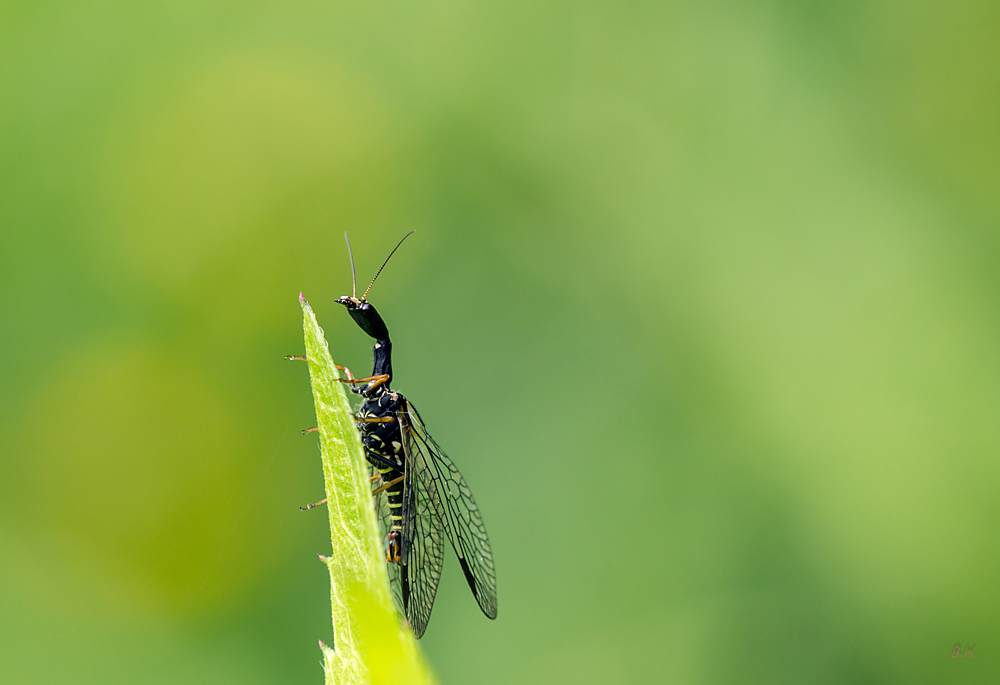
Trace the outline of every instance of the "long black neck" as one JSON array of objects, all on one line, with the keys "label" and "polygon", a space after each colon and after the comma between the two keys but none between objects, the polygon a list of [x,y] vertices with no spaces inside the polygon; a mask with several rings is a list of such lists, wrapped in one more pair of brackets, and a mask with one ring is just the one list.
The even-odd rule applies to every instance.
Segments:
[{"label": "long black neck", "polygon": [[372,375],[375,376],[386,374],[389,376],[389,380],[383,385],[388,389],[392,377],[391,356],[391,341],[387,338],[377,340],[373,349],[374,357],[374,362]]}]

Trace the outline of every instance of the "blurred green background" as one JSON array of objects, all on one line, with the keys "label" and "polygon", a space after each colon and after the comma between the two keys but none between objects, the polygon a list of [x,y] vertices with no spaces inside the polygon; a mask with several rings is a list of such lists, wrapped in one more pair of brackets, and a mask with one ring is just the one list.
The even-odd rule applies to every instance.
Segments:
[{"label": "blurred green background", "polygon": [[[998,683],[1000,420],[1000,4],[985,2],[450,2],[2,2],[0,3],[0,683],[322,683],[318,638],[330,640],[328,576],[314,554],[329,551],[326,514],[297,509],[323,495],[317,440],[298,431],[315,423],[305,366],[281,360],[302,350],[299,291],[313,303],[337,361],[365,371],[371,344],[333,300],[351,289],[343,232],[349,229],[365,283],[404,232],[416,229],[371,293],[395,340],[395,379],[466,474],[484,513],[498,566],[499,620],[483,619],[451,558],[423,647],[443,683]],[[954,647],[976,647],[975,658],[950,659]]]}]

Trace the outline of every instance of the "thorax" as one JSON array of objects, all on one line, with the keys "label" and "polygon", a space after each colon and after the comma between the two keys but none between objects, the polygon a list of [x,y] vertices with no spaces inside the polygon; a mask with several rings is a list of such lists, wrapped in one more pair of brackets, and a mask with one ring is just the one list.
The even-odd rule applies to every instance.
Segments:
[{"label": "thorax", "polygon": [[358,413],[360,419],[392,418],[392,421],[382,422],[359,422],[359,428],[366,451],[386,458],[402,466],[404,453],[402,443],[403,442],[398,414],[405,410],[406,398],[400,393],[380,388],[373,395],[366,398]]},{"label": "thorax", "polygon": [[[384,389],[384,387],[380,387],[370,396],[365,396],[365,399],[359,411],[359,416],[363,418],[379,418],[391,416],[395,416],[396,412],[401,411],[406,399],[400,393]],[[379,424],[364,424],[370,426]]]}]

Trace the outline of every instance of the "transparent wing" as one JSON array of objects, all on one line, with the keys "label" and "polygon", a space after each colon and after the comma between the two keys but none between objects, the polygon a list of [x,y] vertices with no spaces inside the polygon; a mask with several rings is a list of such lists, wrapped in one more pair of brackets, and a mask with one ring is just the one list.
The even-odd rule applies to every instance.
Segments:
[{"label": "transparent wing", "polygon": [[401,412],[398,416],[404,433],[405,474],[404,472],[402,565],[390,564],[400,576],[400,588],[403,609],[416,638],[421,638],[429,621],[443,567],[444,547],[444,533],[441,517],[442,508],[437,491],[433,488],[427,488],[423,480],[415,476],[415,453],[410,448],[415,442],[406,436],[408,424]]},{"label": "transparent wing", "polygon": [[438,513],[440,523],[457,555],[467,581],[482,611],[492,620],[497,614],[495,567],[485,527],[471,491],[456,466],[431,437],[412,403],[406,401],[406,414],[402,418],[402,426],[405,433],[404,445],[408,445],[408,467],[412,471],[419,503],[421,493],[435,493],[436,497],[428,495],[424,497]]},{"label": "transparent wing", "polygon": [[[391,528],[391,516],[386,495],[384,491],[375,496],[376,513],[379,521],[379,526],[382,543],[383,556],[387,554],[386,544],[387,536]],[[406,616],[403,601],[400,567],[392,563],[388,563],[387,566],[392,597],[397,613],[401,616]],[[375,476],[380,475],[377,469],[370,465],[370,475]],[[375,485],[381,485],[382,481],[376,480]]]}]

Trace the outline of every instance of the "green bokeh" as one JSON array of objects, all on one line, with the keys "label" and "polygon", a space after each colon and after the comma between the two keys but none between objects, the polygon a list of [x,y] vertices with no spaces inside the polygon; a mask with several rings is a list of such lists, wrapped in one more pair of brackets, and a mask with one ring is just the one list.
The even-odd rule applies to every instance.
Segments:
[{"label": "green bokeh", "polygon": [[[484,620],[450,560],[423,647],[444,683],[894,683],[999,682],[1000,609],[1000,316],[1000,10],[995,3],[536,3],[116,3],[0,3],[0,683],[321,683],[319,638],[329,640],[326,516],[297,510],[323,493],[316,439],[297,434],[314,421],[305,368],[281,360],[302,349],[298,292],[309,296],[338,360],[364,371],[371,344],[333,300],[351,287],[342,233],[349,229],[365,282],[401,235],[417,229],[371,293],[395,339],[395,386],[409,396],[472,484],[489,529],[498,568],[499,620]],[[976,646],[976,658],[950,659],[954,646]]]}]

